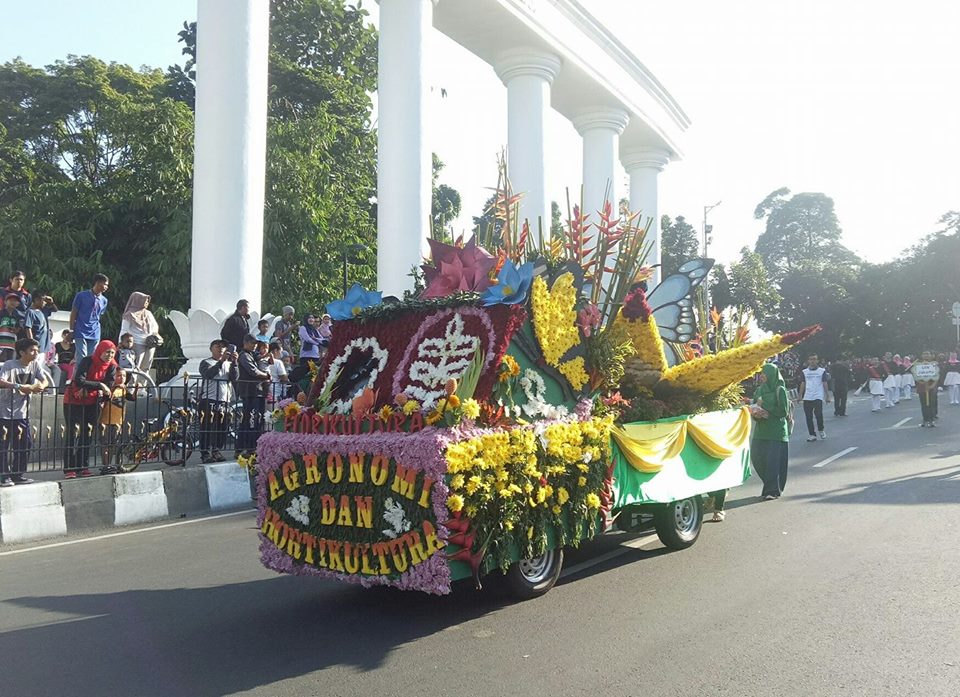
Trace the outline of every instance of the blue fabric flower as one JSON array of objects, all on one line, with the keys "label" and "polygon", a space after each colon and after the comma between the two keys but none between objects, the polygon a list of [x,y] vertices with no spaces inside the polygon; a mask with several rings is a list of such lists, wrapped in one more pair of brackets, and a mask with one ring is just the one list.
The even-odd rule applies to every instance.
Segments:
[{"label": "blue fabric flower", "polygon": [[482,305],[487,306],[498,304],[518,304],[524,302],[528,295],[533,276],[533,264],[528,262],[518,267],[508,259],[504,264],[499,273],[496,283],[486,289],[481,297]]},{"label": "blue fabric flower", "polygon": [[355,283],[348,291],[344,299],[326,304],[326,310],[333,320],[351,320],[364,309],[381,304],[382,300],[382,291],[366,291],[360,284]]}]

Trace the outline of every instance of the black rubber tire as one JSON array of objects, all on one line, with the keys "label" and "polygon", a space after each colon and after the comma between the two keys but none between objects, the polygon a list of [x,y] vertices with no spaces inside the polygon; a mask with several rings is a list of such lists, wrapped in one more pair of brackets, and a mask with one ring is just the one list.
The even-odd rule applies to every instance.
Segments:
[{"label": "black rubber tire", "polygon": [[132,443],[128,443],[123,445],[119,446],[115,464],[121,473],[127,473],[135,471],[138,467],[140,463],[139,451],[142,447]]},{"label": "black rubber tire", "polygon": [[180,440],[177,441],[164,443],[160,445],[160,458],[167,466],[185,466],[186,462],[191,456],[193,449],[189,443],[185,444]]},{"label": "black rubber tire", "polygon": [[[527,600],[542,596],[554,586],[560,575],[563,563],[563,548],[557,548],[546,552],[543,556],[533,560],[513,563],[505,575],[505,581],[506,587],[510,594],[520,600]],[[530,575],[531,564],[537,567],[537,561],[547,556],[544,567],[536,570],[532,579]]]},{"label": "black rubber tire", "polygon": [[703,520],[703,504],[701,496],[695,496],[658,507],[654,514],[654,526],[660,540],[666,547],[676,550],[686,549],[694,544],[698,538],[702,528]]}]

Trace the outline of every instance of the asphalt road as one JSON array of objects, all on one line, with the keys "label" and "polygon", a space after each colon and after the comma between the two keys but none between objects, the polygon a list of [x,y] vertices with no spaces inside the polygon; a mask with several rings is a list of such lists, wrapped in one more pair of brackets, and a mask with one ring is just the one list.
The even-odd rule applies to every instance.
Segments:
[{"label": "asphalt road", "polygon": [[[828,441],[809,444],[795,433],[786,496],[777,502],[758,502],[759,480],[731,492],[727,522],[707,525],[697,545],[683,552],[668,552],[654,540],[613,534],[567,556],[567,569],[580,565],[543,598],[515,605],[499,593],[462,588],[446,599],[388,590],[366,590],[314,579],[277,576],[259,566],[252,512],[44,548],[0,548],[0,695],[18,696],[353,695],[644,695],[814,696],[819,695],[960,695],[960,407],[941,406],[940,428],[920,429],[917,399],[874,416],[865,400],[851,402],[847,419],[827,418]],[[849,448],[856,448],[822,467],[813,466]]]}]

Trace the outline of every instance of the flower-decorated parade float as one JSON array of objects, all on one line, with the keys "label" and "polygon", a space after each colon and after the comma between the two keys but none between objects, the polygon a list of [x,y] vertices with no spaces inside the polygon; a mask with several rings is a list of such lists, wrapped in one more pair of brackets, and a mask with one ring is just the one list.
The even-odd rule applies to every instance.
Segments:
[{"label": "flower-decorated parade float", "polygon": [[[546,593],[559,576],[564,550],[614,528],[633,532],[652,527],[666,546],[679,549],[693,544],[700,531],[705,493],[740,485],[749,475],[750,412],[742,404],[739,383],[759,370],[764,361],[804,338],[813,328],[707,354],[694,349],[697,329],[691,293],[709,272],[710,260],[692,260],[648,291],[644,228],[631,216],[614,216],[608,206],[593,225],[574,208],[564,236],[548,240],[506,220],[464,244],[434,242],[414,291],[398,301],[355,286],[344,299],[327,306],[336,323],[328,352],[306,397],[278,405],[274,431],[260,436],[255,467],[262,562],[275,571],[445,595],[454,580],[500,574],[520,598]],[[501,196],[501,212],[511,203]]]}]

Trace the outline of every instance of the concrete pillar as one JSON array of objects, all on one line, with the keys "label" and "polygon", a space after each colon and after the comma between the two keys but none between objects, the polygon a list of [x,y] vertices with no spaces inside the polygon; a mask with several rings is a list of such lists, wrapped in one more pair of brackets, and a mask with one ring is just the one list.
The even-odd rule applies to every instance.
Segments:
[{"label": "concrete pillar", "polygon": [[413,286],[408,275],[412,267],[420,264],[428,249],[426,242],[430,226],[432,156],[427,140],[428,126],[428,89],[425,74],[427,59],[428,32],[432,29],[433,8],[436,0],[379,0],[378,121],[378,195],[377,268],[378,286],[386,295],[400,295]]},{"label": "concrete pillar", "polygon": [[573,119],[573,124],[583,139],[583,199],[584,213],[590,215],[589,221],[594,224],[598,222],[598,211],[602,210],[605,201],[610,200],[615,214],[618,206],[617,177],[617,168],[618,139],[629,121],[628,113],[621,108],[599,107],[586,110]]},{"label": "concrete pillar", "polygon": [[520,220],[529,220],[531,233],[537,233],[538,220],[542,226],[544,237],[548,239],[551,220],[550,201],[546,193],[546,149],[545,138],[547,110],[550,106],[550,87],[561,67],[561,60],[556,55],[529,48],[516,48],[501,54],[494,65],[496,72],[507,88],[508,94],[508,148],[507,153],[508,173],[514,192],[524,195],[520,201]]},{"label": "concrete pillar", "polygon": [[648,232],[647,239],[651,244],[650,252],[647,257],[646,264],[654,267],[654,275],[650,283],[651,288],[656,286],[662,279],[660,265],[661,261],[660,246],[660,215],[658,205],[658,175],[670,161],[669,153],[665,150],[653,147],[635,147],[624,150],[621,155],[621,161],[630,178],[630,208],[632,212],[640,212],[640,217],[637,222],[642,225],[648,218],[652,218]]},{"label": "concrete pillar", "polygon": [[238,298],[247,298],[255,310],[261,306],[269,29],[269,0],[198,0],[196,109],[191,280],[191,309],[232,311]]}]

